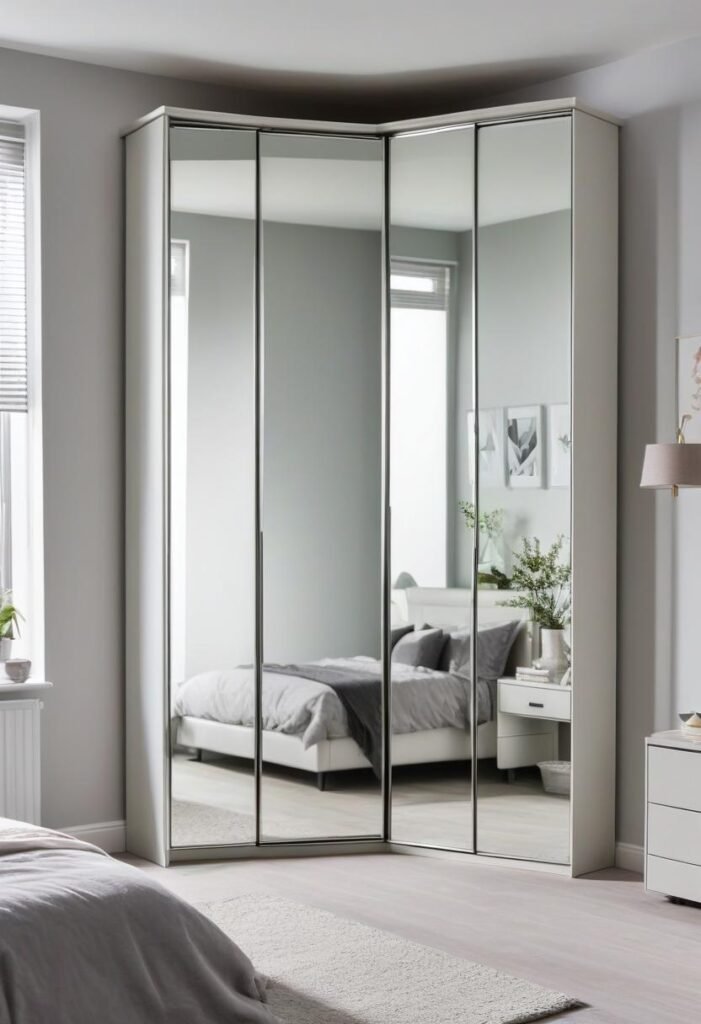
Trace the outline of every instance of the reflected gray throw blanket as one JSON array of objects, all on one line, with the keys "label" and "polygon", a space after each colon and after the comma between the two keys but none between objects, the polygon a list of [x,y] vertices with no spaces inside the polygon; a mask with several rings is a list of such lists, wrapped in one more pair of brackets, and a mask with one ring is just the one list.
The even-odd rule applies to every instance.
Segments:
[{"label": "reflected gray throw blanket", "polygon": [[365,671],[312,663],[302,664],[265,664],[264,669],[277,674],[303,678],[322,683],[335,691],[346,712],[350,736],[358,745],[368,759],[377,778],[382,777],[381,678],[379,674]]},{"label": "reflected gray throw blanket", "polygon": [[[377,778],[382,778],[382,716],[381,675],[376,671],[353,669],[347,667],[316,663],[290,664],[265,663],[264,668],[265,673],[309,679],[326,685],[336,693],[346,712],[349,733],[368,759]],[[495,685],[479,679],[477,690],[478,711],[478,725],[494,718],[494,699]],[[458,674],[453,674],[453,678],[460,680],[469,695],[469,680]],[[469,723],[469,697],[465,709]],[[424,696],[429,700],[429,689]]]}]

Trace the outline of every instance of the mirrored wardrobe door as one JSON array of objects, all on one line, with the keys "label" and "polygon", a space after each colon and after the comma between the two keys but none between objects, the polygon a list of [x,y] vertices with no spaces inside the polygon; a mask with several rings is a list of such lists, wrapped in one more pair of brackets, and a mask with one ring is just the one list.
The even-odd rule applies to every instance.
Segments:
[{"label": "mirrored wardrobe door", "polygon": [[478,761],[478,851],[541,861],[568,863],[570,846],[569,764],[571,690],[567,685],[569,618],[571,283],[571,123],[569,117],[488,126],[478,129],[477,342],[479,540],[477,605],[479,626],[476,655],[478,721],[495,733],[487,755]]},{"label": "mirrored wardrobe door", "polygon": [[261,839],[269,841],[381,835],[383,821],[381,787],[382,743],[381,587],[382,575],[382,300],[383,143],[378,139],[260,134],[260,197],[262,222],[263,422],[263,621]]},{"label": "mirrored wardrobe door", "polygon": [[469,527],[470,509],[474,507],[474,476],[469,473],[468,413],[472,406],[472,284],[474,131],[471,127],[392,138],[390,153],[391,182],[390,445],[391,567],[392,839],[399,842],[472,851],[470,639],[473,536]]},{"label": "mirrored wardrobe door", "polygon": [[255,576],[255,392],[254,369],[255,183],[255,132],[177,127],[170,131],[171,254],[169,368],[170,435],[170,570],[171,846],[178,847],[255,842],[254,728]]}]

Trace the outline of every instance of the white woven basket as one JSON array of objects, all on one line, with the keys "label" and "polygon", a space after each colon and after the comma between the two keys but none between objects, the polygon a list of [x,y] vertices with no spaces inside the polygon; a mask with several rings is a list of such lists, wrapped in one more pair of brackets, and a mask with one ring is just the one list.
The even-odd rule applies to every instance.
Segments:
[{"label": "white woven basket", "polygon": [[571,769],[571,762],[567,761],[546,761],[538,763],[545,792],[557,795],[569,795],[570,791]]}]

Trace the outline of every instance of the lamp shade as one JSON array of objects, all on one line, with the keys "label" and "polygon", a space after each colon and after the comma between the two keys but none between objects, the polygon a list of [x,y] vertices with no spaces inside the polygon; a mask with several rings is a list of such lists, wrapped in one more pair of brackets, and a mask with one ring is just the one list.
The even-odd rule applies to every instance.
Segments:
[{"label": "lamp shade", "polygon": [[701,443],[659,443],[646,445],[640,486],[646,488],[701,487]]}]

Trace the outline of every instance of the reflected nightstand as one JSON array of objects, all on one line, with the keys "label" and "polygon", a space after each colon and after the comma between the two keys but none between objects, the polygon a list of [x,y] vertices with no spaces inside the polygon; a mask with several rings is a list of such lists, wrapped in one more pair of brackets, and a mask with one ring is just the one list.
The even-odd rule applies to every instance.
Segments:
[{"label": "reflected nightstand", "polygon": [[558,760],[558,723],[571,721],[571,688],[549,683],[526,682],[510,677],[498,679],[497,688],[497,767],[510,772],[519,767],[533,766],[540,761]]}]

